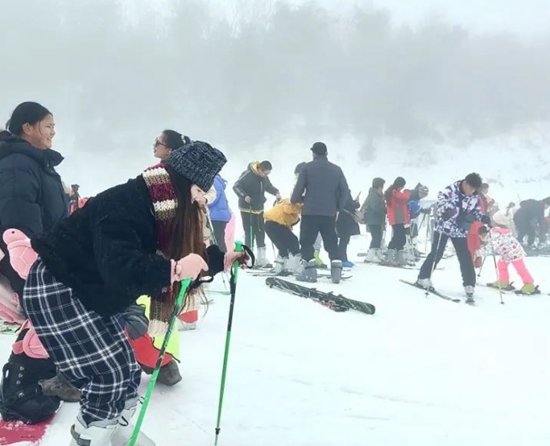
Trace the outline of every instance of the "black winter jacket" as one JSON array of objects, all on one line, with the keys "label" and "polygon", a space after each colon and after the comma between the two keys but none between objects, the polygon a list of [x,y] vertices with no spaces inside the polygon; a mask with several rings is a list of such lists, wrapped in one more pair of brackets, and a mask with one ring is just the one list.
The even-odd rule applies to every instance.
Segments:
[{"label": "black winter jacket", "polygon": [[357,223],[352,215],[356,213],[354,212],[360,207],[359,203],[352,198],[351,193],[349,193],[348,199],[345,206],[343,211],[338,214],[338,218],[336,222],[336,227],[337,233],[339,237],[344,237],[349,236],[349,237],[360,234],[359,224]]},{"label": "black winter jacket", "polygon": [[68,199],[64,191],[60,176],[55,170],[55,166],[59,165],[64,159],[59,153],[50,149],[42,150],[34,147],[25,141],[15,136],[11,136],[0,142],[0,248],[6,255],[0,263],[0,272],[6,276],[16,292],[21,293],[24,282],[11,267],[5,243],[2,238],[3,233],[8,229],[19,229],[29,237],[53,229],[56,224],[68,216]]},{"label": "black winter jacket", "polygon": [[548,231],[548,225],[545,218],[545,209],[544,204],[542,201],[531,199],[520,201],[520,208],[514,213],[514,220],[518,226],[530,225],[533,220],[534,220],[538,223],[540,232],[544,234]]},{"label": "black winter jacket", "polygon": [[328,161],[326,157],[319,156],[312,161],[305,164],[299,176],[291,197],[292,204],[303,203],[302,215],[307,215],[328,216],[335,217],[337,213],[343,210],[349,195],[349,190],[347,182],[343,173],[340,167]]},{"label": "black winter jacket", "polygon": [[374,225],[372,226],[380,225],[384,226],[386,222],[386,216],[387,212],[385,198],[377,190],[370,187],[368,195],[362,207],[362,210],[365,216],[365,223],[368,225]]},{"label": "black winter jacket", "polygon": [[[73,289],[74,294],[87,308],[105,316],[122,312],[141,295],[158,295],[164,287],[170,286],[171,274],[170,261],[157,253],[156,222],[148,189],[141,176],[124,184],[111,188],[88,200],[85,206],[77,210],[69,217],[60,223],[52,232],[32,238],[32,245],[50,272],[61,282]],[[211,276],[223,269],[223,255],[216,246],[210,246],[207,251]]]},{"label": "black winter jacket", "polygon": [[[279,194],[278,189],[273,186],[268,177],[262,177],[257,174],[260,172],[259,162],[253,162],[248,165],[247,170],[243,172],[232,188],[239,198],[239,207],[241,211],[247,212],[258,213],[263,212],[264,208],[264,204],[266,201],[265,192],[275,195]],[[251,203],[247,203],[244,198],[248,195],[251,199]]]}]

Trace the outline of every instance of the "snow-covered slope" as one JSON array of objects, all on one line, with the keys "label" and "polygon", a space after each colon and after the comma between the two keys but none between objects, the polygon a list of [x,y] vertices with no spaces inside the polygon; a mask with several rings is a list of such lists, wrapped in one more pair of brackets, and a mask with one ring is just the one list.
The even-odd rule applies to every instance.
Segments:
[{"label": "snow-covered slope", "polygon": [[[413,280],[417,273],[357,263],[353,278],[337,286],[321,281],[317,287],[336,290],[349,297],[374,303],[378,311],[373,317],[354,312],[336,313],[316,303],[266,288],[264,279],[241,273],[239,278],[220,442],[220,446],[364,446],[390,446],[417,445],[428,446],[547,445],[550,440],[546,411],[550,394],[550,362],[548,357],[550,296],[524,297],[505,295],[505,305],[500,305],[497,291],[480,287],[477,291],[477,308],[445,301],[398,282],[399,277]],[[143,429],[161,445],[213,446],[214,433],[229,297],[218,295],[196,331],[182,333],[183,382],[173,388],[156,388]],[[78,407],[73,404],[64,405],[41,446],[68,445],[69,428]],[[451,295],[462,297],[457,259],[450,257],[434,275],[435,286]],[[546,273],[550,259],[529,259],[527,263],[542,289],[550,289]],[[0,356],[8,357],[11,337],[3,334],[0,338]],[[363,249],[368,240],[361,236],[353,239],[351,252]],[[481,282],[494,280],[491,262],[487,262]],[[221,281],[212,284],[212,289],[224,288]],[[144,390],[148,380],[145,375],[142,384]]]}]

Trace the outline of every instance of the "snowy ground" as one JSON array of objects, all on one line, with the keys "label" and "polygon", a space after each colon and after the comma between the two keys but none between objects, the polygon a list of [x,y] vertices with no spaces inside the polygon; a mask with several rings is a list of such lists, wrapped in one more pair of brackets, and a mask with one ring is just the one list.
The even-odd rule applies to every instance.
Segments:
[{"label": "snowy ground", "polygon": [[[477,289],[477,308],[441,300],[399,282],[397,278],[414,279],[417,273],[357,263],[353,278],[337,286],[323,281],[317,287],[337,290],[346,296],[375,304],[378,312],[373,316],[352,312],[336,313],[313,302],[266,288],[263,278],[240,274],[219,446],[357,446],[421,445],[426,446],[549,445],[550,435],[547,418],[550,366],[548,357],[550,296],[524,297],[505,295],[506,305],[500,305],[497,291],[481,287]],[[143,429],[161,445],[213,446],[218,394],[229,298],[218,294],[197,331],[182,333],[183,381],[176,388],[156,388]],[[69,443],[69,428],[78,408],[73,404],[65,404],[41,445],[58,446]],[[434,284],[443,292],[462,297],[457,259],[443,260],[444,269],[434,274]],[[527,263],[542,289],[550,290],[545,274],[550,258],[529,259]],[[494,279],[494,269],[489,261],[481,279],[482,284]],[[0,344],[3,357],[7,357],[11,338],[2,334]],[[365,247],[367,238],[359,237],[352,241],[352,253]],[[223,288],[221,281],[211,287]],[[149,380],[144,376],[143,390]]]}]

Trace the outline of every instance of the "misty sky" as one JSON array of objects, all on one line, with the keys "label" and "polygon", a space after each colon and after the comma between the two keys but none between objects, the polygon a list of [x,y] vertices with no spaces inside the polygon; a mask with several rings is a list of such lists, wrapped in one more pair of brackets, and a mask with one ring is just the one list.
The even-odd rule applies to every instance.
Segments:
[{"label": "misty sky", "polygon": [[[392,19],[397,23],[408,22],[413,24],[423,20],[429,15],[436,15],[446,20],[473,27],[477,32],[492,31],[507,31],[528,36],[536,35],[547,31],[550,20],[550,0],[544,0],[383,0],[317,0],[317,3],[327,7],[342,9],[350,9],[355,5],[381,7],[388,9],[392,14]],[[207,1],[227,13],[235,3],[244,4],[258,3],[257,1],[221,0],[209,0]],[[300,4],[307,0],[292,0],[291,3]]]}]

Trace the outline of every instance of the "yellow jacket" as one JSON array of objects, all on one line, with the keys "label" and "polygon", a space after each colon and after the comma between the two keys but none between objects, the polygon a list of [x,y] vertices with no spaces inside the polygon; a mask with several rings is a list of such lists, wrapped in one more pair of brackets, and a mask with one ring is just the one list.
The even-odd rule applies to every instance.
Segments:
[{"label": "yellow jacket", "polygon": [[271,221],[290,228],[297,223],[300,217],[301,210],[303,205],[301,204],[291,204],[289,198],[281,201],[272,208],[264,212],[264,217],[265,221]]}]

